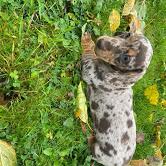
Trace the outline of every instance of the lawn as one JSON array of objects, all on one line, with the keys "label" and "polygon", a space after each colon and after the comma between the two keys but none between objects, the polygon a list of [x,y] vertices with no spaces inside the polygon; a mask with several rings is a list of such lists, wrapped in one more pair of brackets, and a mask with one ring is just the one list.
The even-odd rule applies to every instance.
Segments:
[{"label": "lawn", "polygon": [[[78,85],[81,79],[80,70],[80,64],[81,48],[80,44],[81,30],[82,26],[87,22],[87,28],[92,34],[94,39],[101,35],[105,34],[112,35],[109,26],[108,18],[111,11],[115,9],[121,12],[124,4],[123,0],[112,1],[110,0],[73,0],[71,4],[70,1],[59,0],[55,1],[51,0],[14,0],[1,0],[0,3],[0,139],[11,143],[16,150],[18,166],[27,166],[86,166],[90,165],[91,155],[87,145],[87,138],[89,131],[83,135],[79,120],[75,118],[76,98]],[[155,141],[155,131],[156,125],[160,126],[161,138],[162,145],[161,151],[165,157],[166,153],[166,115],[166,110],[161,104],[161,100],[166,98],[166,19],[165,15],[166,7],[164,0],[150,0],[146,2],[147,6],[145,33],[153,45],[154,53],[153,58],[147,73],[134,87],[134,110],[136,114],[137,131],[145,133],[145,139],[144,143],[138,145],[133,159],[143,159],[154,155],[155,151],[152,145]],[[156,85],[159,93],[159,101],[157,105],[151,105],[144,95],[145,89],[152,85]],[[118,31],[125,31],[127,27],[126,21],[123,17]]]}]

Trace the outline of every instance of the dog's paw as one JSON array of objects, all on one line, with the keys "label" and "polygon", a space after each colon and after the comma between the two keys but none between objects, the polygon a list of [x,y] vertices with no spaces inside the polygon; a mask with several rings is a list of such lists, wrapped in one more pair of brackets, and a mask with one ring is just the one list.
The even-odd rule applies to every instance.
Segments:
[{"label": "dog's paw", "polygon": [[82,35],[81,41],[81,45],[83,50],[83,54],[85,51],[86,53],[89,52],[94,52],[95,43],[93,41],[91,37],[90,33],[86,32]]}]

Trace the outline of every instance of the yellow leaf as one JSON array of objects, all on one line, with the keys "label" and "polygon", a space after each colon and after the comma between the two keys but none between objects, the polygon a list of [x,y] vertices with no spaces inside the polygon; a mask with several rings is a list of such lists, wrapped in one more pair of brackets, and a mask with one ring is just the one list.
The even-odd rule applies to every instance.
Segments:
[{"label": "yellow leaf", "polygon": [[163,159],[161,159],[156,156],[149,156],[147,159],[147,166],[163,166]]},{"label": "yellow leaf", "polygon": [[11,145],[4,141],[0,140],[0,166],[16,166],[16,155],[15,151]]},{"label": "yellow leaf", "polygon": [[81,118],[79,119],[85,123],[88,123],[88,119],[87,108],[86,99],[85,95],[83,91],[81,81],[80,83],[77,90],[77,110],[75,114],[76,117]]},{"label": "yellow leaf", "polygon": [[119,12],[114,9],[113,9],[109,17],[110,28],[112,32],[115,32],[118,27],[119,27],[120,23],[120,16]]},{"label": "yellow leaf", "polygon": [[144,94],[152,105],[157,105],[158,103],[159,97],[159,93],[157,89],[157,85],[155,85],[157,84],[153,85],[145,89]]},{"label": "yellow leaf", "polygon": [[161,161],[163,159],[161,150],[159,149],[157,150],[156,151],[154,156],[160,159]]},{"label": "yellow leaf", "polygon": [[160,129],[161,131],[161,126],[159,125],[158,124],[155,128],[156,136],[155,145],[159,148],[161,145],[161,140],[160,136],[161,134]]},{"label": "yellow leaf", "polygon": [[135,0],[127,0],[124,6],[122,13],[123,16],[129,15],[133,8],[135,3]]},{"label": "yellow leaf", "polygon": [[129,166],[146,166],[146,160],[131,160]]},{"label": "yellow leaf", "polygon": [[162,106],[166,107],[166,100],[164,99],[163,98],[161,102]]}]

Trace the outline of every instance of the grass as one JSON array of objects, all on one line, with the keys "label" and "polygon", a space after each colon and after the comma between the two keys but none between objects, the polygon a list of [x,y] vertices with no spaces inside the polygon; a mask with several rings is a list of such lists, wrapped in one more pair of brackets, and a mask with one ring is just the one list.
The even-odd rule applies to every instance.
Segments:
[{"label": "grass", "polygon": [[[111,34],[108,23],[108,17],[112,9],[116,9],[121,12],[124,4],[124,0],[112,2],[108,0],[94,1],[90,0],[82,1],[73,1],[73,5],[62,0],[55,1],[51,0],[33,0],[29,1],[25,0],[2,0],[0,3],[0,104],[0,139],[10,142],[16,150],[17,155],[18,165],[32,166],[36,165],[61,166],[69,165],[74,166],[78,165],[86,166],[90,164],[91,155],[87,145],[87,140],[88,132],[84,135],[81,131],[80,122],[75,118],[74,113],[75,108],[77,87],[81,78],[80,73],[80,61],[81,49],[80,44],[81,28],[88,20],[88,30],[93,34],[94,38],[104,34]],[[145,88],[153,84],[157,84],[160,95],[160,100],[165,97],[166,92],[165,83],[165,67],[166,58],[165,54],[166,50],[166,20],[164,15],[166,6],[163,0],[147,1],[147,7],[146,26],[145,33],[152,42],[154,50],[154,55],[150,66],[146,75],[134,86],[134,110],[137,115],[137,130],[145,133],[145,143],[138,146],[134,158],[136,159],[145,158],[154,154],[154,149],[151,144],[154,143],[154,128],[155,124],[166,116],[166,110],[160,104],[156,106],[151,105],[145,97],[144,92]],[[161,151],[166,155],[166,125],[162,123],[161,130],[161,137],[163,145]],[[119,30],[126,30],[125,20],[123,18]],[[154,111],[153,120],[149,122],[149,117]],[[98,27],[97,20],[103,21]]]}]

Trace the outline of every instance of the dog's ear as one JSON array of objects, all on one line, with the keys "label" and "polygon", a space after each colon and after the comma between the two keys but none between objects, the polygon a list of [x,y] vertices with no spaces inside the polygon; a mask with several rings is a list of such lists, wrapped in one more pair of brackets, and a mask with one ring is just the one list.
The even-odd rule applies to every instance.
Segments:
[{"label": "dog's ear", "polygon": [[117,36],[121,38],[126,39],[131,36],[131,32],[117,32],[113,35],[116,36]]}]

